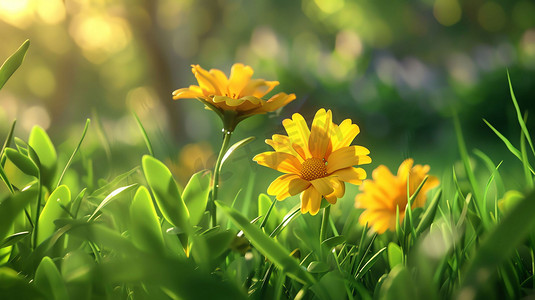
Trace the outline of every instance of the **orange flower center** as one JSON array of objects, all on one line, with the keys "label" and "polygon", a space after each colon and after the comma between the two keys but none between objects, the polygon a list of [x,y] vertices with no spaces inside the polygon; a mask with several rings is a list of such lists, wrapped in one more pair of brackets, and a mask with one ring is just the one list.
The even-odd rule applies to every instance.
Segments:
[{"label": "orange flower center", "polygon": [[327,176],[327,170],[326,165],[324,160],[319,158],[309,158],[302,163],[300,172],[302,178],[309,181]]}]

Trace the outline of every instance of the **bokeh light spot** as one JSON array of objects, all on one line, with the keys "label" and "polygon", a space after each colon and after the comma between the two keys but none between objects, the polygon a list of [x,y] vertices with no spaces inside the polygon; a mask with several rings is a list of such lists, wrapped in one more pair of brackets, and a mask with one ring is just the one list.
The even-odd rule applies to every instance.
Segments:
[{"label": "bokeh light spot", "polygon": [[498,3],[494,2],[486,2],[479,8],[478,13],[478,20],[480,24],[484,29],[488,31],[493,32],[497,31],[503,28],[506,22],[506,15],[502,7]]},{"label": "bokeh light spot", "polygon": [[457,0],[435,0],[434,6],[433,13],[437,21],[441,24],[445,26],[451,26],[459,22],[462,14],[462,10]]},{"label": "bokeh light spot", "polygon": [[22,126],[26,131],[30,131],[33,126],[37,125],[41,126],[45,130],[49,128],[51,120],[49,114],[45,108],[41,106],[32,106],[22,111],[21,122]]},{"label": "bokeh light spot", "polygon": [[46,98],[52,95],[56,89],[56,80],[51,70],[44,66],[35,66],[29,70],[27,77],[27,85],[30,91],[35,95],[39,97]]}]

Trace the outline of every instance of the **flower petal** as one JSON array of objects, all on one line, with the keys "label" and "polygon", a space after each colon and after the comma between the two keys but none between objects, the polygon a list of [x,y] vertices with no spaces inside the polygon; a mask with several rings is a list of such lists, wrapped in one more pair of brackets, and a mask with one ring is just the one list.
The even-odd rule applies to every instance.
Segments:
[{"label": "flower petal", "polygon": [[280,83],[277,81],[266,81],[262,79],[253,79],[248,82],[248,83],[243,89],[241,93],[243,95],[251,95],[259,98],[263,97],[268,93],[276,86]]},{"label": "flower petal", "polygon": [[292,115],[292,119],[284,119],[282,123],[291,141],[296,144],[304,150],[305,158],[311,158],[310,152],[308,148],[308,143],[310,132],[305,120],[300,114],[296,113]]},{"label": "flower petal", "polygon": [[311,181],[310,182],[318,192],[322,195],[326,195],[331,194],[334,190],[329,177],[324,177],[322,178],[315,179]]},{"label": "flower petal", "polygon": [[403,161],[398,169],[398,173],[397,174],[398,178],[402,181],[406,181],[408,177],[411,172],[412,167],[414,162],[413,159],[410,158]]},{"label": "flower petal", "polygon": [[371,158],[366,154],[369,154],[369,150],[364,147],[360,146],[350,146],[341,148],[335,151],[330,154],[327,160],[327,172],[331,173],[338,170],[356,165],[359,165],[371,163]]},{"label": "flower petal", "polygon": [[331,130],[331,135],[333,151],[334,151],[340,148],[349,146],[356,136],[359,134],[360,130],[356,124],[352,124],[352,121],[349,119],[345,119],[338,127],[335,123]]},{"label": "flower petal", "polygon": [[216,78],[211,74],[207,71],[198,65],[192,65],[192,71],[198,82],[200,87],[203,89],[208,91],[213,94],[220,95],[221,95],[221,91],[219,89]]},{"label": "flower petal", "polygon": [[288,197],[295,195],[301,192],[310,186],[309,182],[300,178],[298,175],[292,174],[284,174],[275,179],[270,185],[267,190],[268,194],[275,195],[277,200],[283,200]]},{"label": "flower petal", "polygon": [[263,106],[258,108],[257,110],[262,113],[265,112],[271,112],[276,110],[286,105],[290,102],[296,99],[296,98],[295,94],[287,94],[282,92],[273,96],[263,104]]},{"label": "flower petal", "polygon": [[228,86],[228,79],[226,75],[220,70],[216,69],[212,69],[208,72],[215,78],[216,83],[217,83],[221,93],[221,95],[226,95],[228,92],[227,88]]},{"label": "flower petal", "polygon": [[357,185],[362,184],[362,182],[366,177],[366,172],[364,169],[360,168],[348,167],[349,168],[344,168],[336,171],[331,174],[334,175],[338,176],[338,179],[344,182],[346,182]]},{"label": "flower petal", "polygon": [[173,97],[174,100],[181,99],[193,99],[199,97],[203,97],[205,96],[201,93],[197,91],[193,90],[189,88],[183,88],[176,90],[172,93]]},{"label": "flower petal", "polygon": [[331,143],[329,135],[330,127],[332,123],[332,113],[330,110],[320,109],[316,114],[313,121],[311,128],[310,136],[308,142],[309,147],[312,157],[319,158],[324,158],[327,150]]},{"label": "flower petal", "polygon": [[242,91],[246,86],[249,82],[252,76],[254,71],[250,66],[246,66],[240,63],[237,63],[232,66],[228,86],[228,91],[230,94],[229,96],[233,98],[240,98],[243,96]]},{"label": "flower petal", "polygon": [[302,192],[301,197],[301,212],[303,213],[310,212],[311,216],[317,214],[321,205],[321,196],[319,192],[312,186],[311,186]]},{"label": "flower petal", "polygon": [[288,173],[299,174],[299,171],[301,164],[298,159],[294,156],[290,154],[281,152],[265,152],[255,156],[253,159],[255,161],[259,164],[279,171],[284,173]]}]

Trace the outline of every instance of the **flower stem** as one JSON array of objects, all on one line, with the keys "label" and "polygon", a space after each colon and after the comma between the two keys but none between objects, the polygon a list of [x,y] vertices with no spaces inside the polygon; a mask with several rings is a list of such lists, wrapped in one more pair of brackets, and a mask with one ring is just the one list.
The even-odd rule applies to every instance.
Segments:
[{"label": "flower stem", "polygon": [[216,201],[218,196],[219,182],[219,178],[222,160],[224,155],[228,149],[232,132],[225,129],[223,129],[223,140],[217,160],[215,166],[213,176],[213,184],[211,202],[210,207],[210,211],[212,223],[212,227],[216,226],[217,221],[216,212],[215,199]]},{"label": "flower stem", "polygon": [[324,241],[326,236],[327,230],[329,224],[330,208],[331,206],[329,205],[324,208],[321,225],[320,234],[320,246],[323,241]]}]

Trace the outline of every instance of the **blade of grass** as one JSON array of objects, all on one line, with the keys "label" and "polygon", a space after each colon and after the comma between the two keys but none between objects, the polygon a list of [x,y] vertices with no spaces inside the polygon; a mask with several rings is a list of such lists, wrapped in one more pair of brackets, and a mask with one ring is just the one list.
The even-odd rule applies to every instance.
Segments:
[{"label": "blade of grass", "polygon": [[[522,162],[523,162],[522,155],[521,157],[521,152],[513,146],[511,142],[497,130],[488,122],[484,119],[483,120],[494,132],[504,143],[510,152]],[[535,172],[528,162],[529,169],[533,175]]]},{"label": "blade of grass", "polygon": [[70,166],[82,143],[84,139],[88,129],[90,123],[90,119],[87,119],[84,128],[81,138],[74,150],[67,163],[61,174],[55,187],[56,188],[60,185],[63,178],[67,170]]},{"label": "blade of grass", "polygon": [[[527,157],[526,145],[525,141],[529,137],[525,135],[523,131],[521,133],[520,140],[520,144],[521,154],[522,160],[521,160],[523,167],[524,175],[526,182],[527,188],[532,189],[533,187],[533,178],[529,172],[528,168],[529,166],[529,161]],[[527,118],[527,113],[526,115],[526,120]]]},{"label": "blade of grass", "polygon": [[509,86],[511,98],[513,102],[515,109],[518,121],[524,135],[530,146],[532,152],[535,157],[535,150],[531,139],[527,128],[521,113],[520,110],[516,97],[515,97],[510,77],[509,73],[507,70],[507,75]]},{"label": "blade of grass", "polygon": [[154,153],[152,145],[145,129],[140,120],[138,116],[135,112],[133,112],[134,118],[135,116],[136,121],[144,139],[145,143],[150,155],[154,157]]},{"label": "blade of grass", "polygon": [[459,290],[459,295],[466,293],[473,295],[474,292],[480,291],[482,286],[487,284],[497,267],[512,256],[516,248],[525,238],[535,226],[535,218],[533,218],[533,211],[535,211],[535,192],[531,192],[514,207],[507,215],[503,217],[502,222],[495,227],[485,238],[481,243],[475,255],[471,260],[466,272],[460,289]]},{"label": "blade of grass", "polygon": [[255,247],[260,252],[285,272],[289,276],[305,284],[315,284],[315,278],[310,274],[300,267],[299,263],[294,257],[290,256],[290,252],[277,242],[262,232],[262,230],[255,225],[252,224],[236,210],[217,200],[216,203],[227,216],[240,228]]},{"label": "blade of grass", "polygon": [[19,48],[19,49],[6,60],[0,68],[0,90],[4,86],[7,81],[20,66],[23,61],[27,51],[30,45],[30,41],[26,40]]}]

